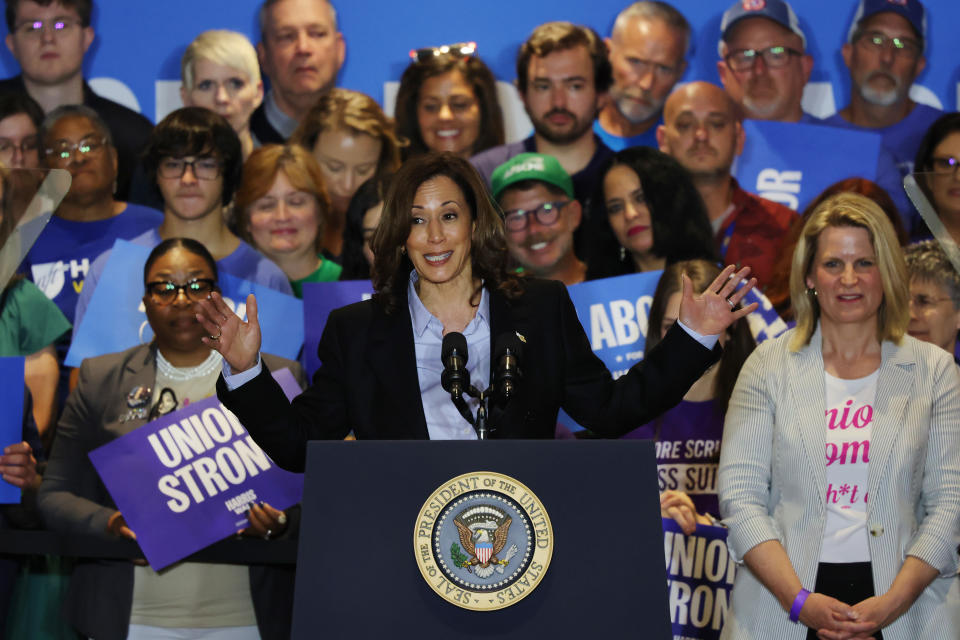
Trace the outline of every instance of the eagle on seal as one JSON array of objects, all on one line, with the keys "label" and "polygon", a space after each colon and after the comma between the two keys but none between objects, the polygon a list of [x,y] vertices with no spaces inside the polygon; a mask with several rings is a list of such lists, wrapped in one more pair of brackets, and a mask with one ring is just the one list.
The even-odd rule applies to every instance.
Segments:
[{"label": "eagle on seal", "polygon": [[[466,553],[470,554],[470,559],[463,565],[470,572],[472,566],[478,566],[478,569],[487,569],[493,565],[505,564],[510,560],[500,560],[497,556],[506,544],[512,519],[508,516],[494,529],[478,526],[475,533],[458,518],[453,519],[458,529],[460,541]],[[488,575],[493,571],[491,567],[488,571],[482,572]]]}]

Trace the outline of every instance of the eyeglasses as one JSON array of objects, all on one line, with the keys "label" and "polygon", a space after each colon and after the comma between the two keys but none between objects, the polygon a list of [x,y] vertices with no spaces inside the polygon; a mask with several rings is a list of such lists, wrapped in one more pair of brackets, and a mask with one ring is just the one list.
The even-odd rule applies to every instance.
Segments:
[{"label": "eyeglasses", "polygon": [[951,156],[946,156],[942,157],[932,157],[930,163],[930,168],[934,174],[945,175],[953,175],[960,164],[960,160]]},{"label": "eyeglasses", "polygon": [[901,55],[908,59],[914,59],[918,58],[921,52],[921,47],[919,42],[910,38],[891,37],[879,32],[872,31],[861,34],[856,41],[863,44],[865,48],[873,50],[886,50],[891,47],[894,55],[900,56]]},{"label": "eyeglasses", "polygon": [[802,56],[803,52],[783,46],[772,46],[764,49],[745,49],[733,51],[725,57],[725,61],[730,69],[739,72],[748,71],[753,69],[758,59],[762,58],[765,65],[769,68],[781,68],[787,65],[793,56]]},{"label": "eyeglasses", "polygon": [[53,18],[55,19],[45,21],[39,20],[28,21],[14,27],[14,31],[23,37],[38,38],[45,32],[51,33],[55,36],[61,35],[68,30],[76,26],[80,25],[80,21],[76,19],[64,18]]},{"label": "eyeglasses", "polygon": [[909,299],[909,304],[919,312],[924,313],[932,309],[941,302],[953,300],[949,297],[931,297],[924,294],[917,294],[911,296]]},{"label": "eyeglasses", "polygon": [[529,216],[533,214],[539,224],[546,226],[552,225],[556,223],[563,208],[570,201],[556,201],[554,202],[546,202],[534,209],[527,210],[519,209],[504,211],[504,220],[506,229],[510,231],[521,231],[525,229],[529,226]]},{"label": "eyeglasses", "polygon": [[636,75],[641,76],[646,76],[652,70],[655,75],[662,79],[667,79],[672,78],[676,74],[680,67],[678,66],[670,66],[650,60],[630,57],[627,61]]},{"label": "eyeglasses", "polygon": [[52,147],[45,150],[45,154],[53,157],[53,159],[62,164],[67,163],[74,157],[74,153],[77,152],[83,157],[96,153],[101,150],[106,143],[106,137],[100,136],[89,136],[76,143],[73,143],[67,140],[60,140],[53,143]]},{"label": "eyeglasses", "polygon": [[433,47],[428,47],[410,50],[409,57],[415,62],[425,62],[435,57],[443,55],[449,55],[460,58],[476,56],[477,46],[477,42],[468,42],[466,43],[457,43]]},{"label": "eyeglasses", "polygon": [[177,284],[171,281],[154,281],[146,284],[146,291],[153,303],[162,306],[169,305],[179,297],[179,293],[183,291],[188,300],[196,302],[206,299],[214,291],[219,290],[215,281],[208,278],[195,278],[183,284]]},{"label": "eyeglasses", "polygon": [[214,180],[219,176],[221,170],[220,163],[217,159],[206,157],[208,158],[168,158],[161,161],[158,168],[158,172],[162,178],[171,179],[177,179],[182,178],[186,171],[187,167],[191,168],[194,177],[200,180]]},{"label": "eyeglasses", "polygon": [[36,152],[39,148],[39,140],[35,135],[24,138],[19,144],[8,138],[0,138],[0,156],[11,156],[17,149],[23,154],[30,152]]}]

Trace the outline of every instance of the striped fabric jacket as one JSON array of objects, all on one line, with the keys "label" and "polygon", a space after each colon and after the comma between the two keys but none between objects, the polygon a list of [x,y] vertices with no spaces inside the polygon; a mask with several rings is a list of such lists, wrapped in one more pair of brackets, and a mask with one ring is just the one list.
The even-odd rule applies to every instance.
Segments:
[{"label": "striped fabric jacket", "polygon": [[[867,526],[875,592],[880,595],[888,589],[907,555],[914,555],[941,572],[908,612],[882,631],[886,640],[957,640],[960,627],[960,581],[956,578],[960,537],[960,375],[952,358],[944,350],[906,336],[899,345],[884,341],[869,453]],[[787,349],[793,330],[760,345],[745,364],[737,382],[726,418],[719,472],[720,510],[729,529],[728,544],[734,558],[740,563],[745,553],[762,541],[779,539],[804,587],[814,589],[826,517],[825,414],[825,380],[819,327],[806,347],[795,353]],[[804,639],[807,629],[791,622],[775,598],[743,565],[736,579],[722,638]]]}]

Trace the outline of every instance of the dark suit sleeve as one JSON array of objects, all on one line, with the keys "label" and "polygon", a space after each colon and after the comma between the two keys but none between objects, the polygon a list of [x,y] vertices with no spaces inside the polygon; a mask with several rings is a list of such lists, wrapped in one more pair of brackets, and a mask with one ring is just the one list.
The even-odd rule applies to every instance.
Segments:
[{"label": "dark suit sleeve", "polygon": [[604,364],[594,353],[568,294],[563,288],[558,313],[565,352],[563,365],[565,382],[562,406],[567,413],[584,426],[604,436],[616,437],[644,424],[678,403],[691,386],[719,358],[719,348],[709,351],[675,324],[662,341],[645,355],[644,359],[615,381]]},{"label": "dark suit sleeve", "polygon": [[107,521],[116,509],[97,503],[92,497],[99,494],[99,477],[88,457],[88,452],[98,445],[97,433],[100,428],[103,416],[98,413],[92,400],[107,387],[107,383],[92,374],[88,360],[81,365],[77,388],[70,395],[57,426],[56,438],[39,493],[39,508],[48,527],[58,532],[89,534],[112,538],[106,531]]},{"label": "dark suit sleeve", "polygon": [[302,472],[305,466],[306,444],[308,440],[343,439],[350,431],[346,399],[344,355],[340,338],[339,315],[335,312],[329,316],[318,347],[318,355],[323,365],[314,376],[313,384],[290,404],[265,365],[257,377],[232,391],[228,390],[222,376],[217,380],[217,396],[238,418],[255,440],[279,466],[292,471]]}]

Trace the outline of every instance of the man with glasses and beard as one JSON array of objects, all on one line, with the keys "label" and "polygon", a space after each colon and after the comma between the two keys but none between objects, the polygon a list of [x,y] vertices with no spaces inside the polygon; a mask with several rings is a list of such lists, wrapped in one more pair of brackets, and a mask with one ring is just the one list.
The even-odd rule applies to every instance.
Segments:
[{"label": "man with glasses and beard", "polygon": [[686,69],[685,55],[688,51],[691,37],[691,28],[684,16],[670,5],[659,1],[644,0],[630,5],[617,16],[610,38],[606,40],[613,74],[613,83],[610,89],[610,99],[594,123],[594,131],[608,147],[616,151],[633,146],[656,146],[656,129],[661,120],[664,101]]},{"label": "man with glasses and beard", "polygon": [[744,191],[730,173],[735,157],[742,152],[745,136],[736,103],[718,86],[705,82],[693,82],[677,88],[665,102],[664,123],[657,131],[660,150],[675,158],[691,175],[697,189],[704,201],[713,228],[717,248],[725,263],[749,265],[760,286],[767,284],[772,277],[775,263],[787,232],[797,216],[790,208]]},{"label": "man with glasses and beard", "polygon": [[592,132],[593,121],[605,104],[612,75],[606,45],[592,29],[565,22],[552,22],[538,26],[521,48],[517,60],[517,87],[527,114],[534,126],[535,133],[525,140],[492,148],[473,157],[471,161],[489,186],[494,169],[522,152],[534,152],[553,156],[571,177],[576,198],[586,206],[598,179],[600,170],[613,152]]},{"label": "man with glasses and beard", "polygon": [[828,125],[875,132],[881,135],[883,147],[892,155],[902,176],[912,172],[914,157],[923,134],[942,113],[939,109],[914,102],[909,95],[910,88],[927,63],[924,54],[927,18],[923,5],[917,0],[861,0],[849,32],[848,41],[842,48],[842,55],[850,72],[852,88],[850,104],[823,122]]},{"label": "man with glasses and beard", "polygon": [[573,249],[574,232],[579,227],[582,216],[581,204],[574,198],[573,184],[569,176],[554,157],[535,153],[521,153],[497,168],[493,173],[491,191],[503,211],[507,245],[512,261],[519,271],[542,278],[558,280],[569,286],[586,280],[586,264],[578,259]]},{"label": "man with glasses and beard", "polygon": [[803,112],[801,105],[803,91],[813,67],[813,59],[805,50],[806,40],[796,15],[788,3],[782,0],[767,0],[763,2],[745,2],[738,0],[723,14],[721,25],[721,39],[718,46],[720,57],[717,67],[721,81],[727,93],[741,107],[745,118],[791,122],[819,122],[816,118]]}]

